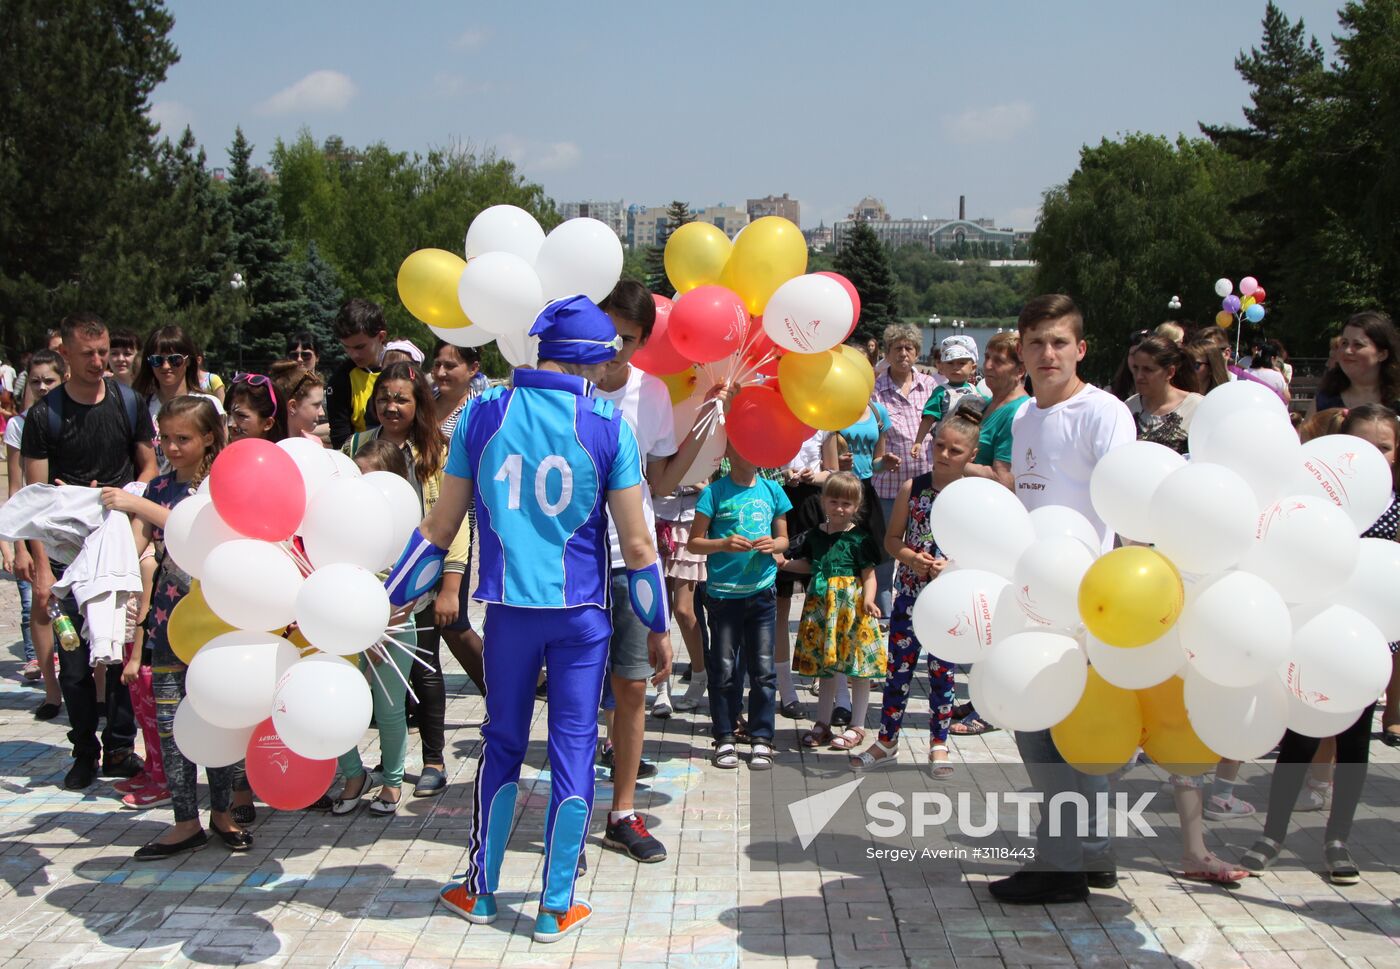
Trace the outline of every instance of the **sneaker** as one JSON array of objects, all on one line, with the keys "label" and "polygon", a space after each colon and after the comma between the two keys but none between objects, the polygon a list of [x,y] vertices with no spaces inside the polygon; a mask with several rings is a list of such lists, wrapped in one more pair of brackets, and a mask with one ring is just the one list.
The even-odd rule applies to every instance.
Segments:
[{"label": "sneaker", "polygon": [[129,794],[151,786],[152,778],[143,771],[132,777],[114,782],[113,787],[120,794]]},{"label": "sneaker", "polygon": [[1328,804],[1331,787],[1329,783],[1318,783],[1310,779],[1299,795],[1296,805],[1295,810],[1307,812],[1323,810]]},{"label": "sneaker", "polygon": [[[605,744],[598,758],[599,765],[609,769],[609,780],[613,779],[615,771],[615,750],[611,744]],[[659,769],[656,764],[641,759],[639,763],[637,774],[637,779],[645,779],[656,775]]]},{"label": "sneaker", "polygon": [[35,681],[41,678],[41,671],[37,659],[28,661],[22,669],[22,674],[25,680],[30,681]]},{"label": "sneaker", "polygon": [[846,726],[851,724],[852,710],[844,707],[838,707],[833,710],[831,724],[834,726]]},{"label": "sneaker", "polygon": [[988,887],[994,899],[1004,904],[1054,904],[1086,901],[1089,896],[1089,887],[1084,873],[1021,870],[1009,877],[991,882]]},{"label": "sneaker", "polygon": [[121,804],[124,809],[141,810],[163,806],[172,802],[172,795],[168,789],[161,787],[148,787],[141,790],[126,794],[122,799]]},{"label": "sneaker", "polygon": [[591,907],[587,902],[575,902],[566,913],[551,912],[541,909],[537,917],[533,934],[534,941],[542,943],[554,942],[585,925],[593,913]]},{"label": "sneaker", "polygon": [[65,777],[63,784],[65,789],[74,791],[83,790],[89,787],[96,781],[98,774],[98,764],[96,760],[77,760]]},{"label": "sneaker", "polygon": [[781,706],[778,711],[780,715],[787,719],[798,720],[806,719],[807,714],[804,706],[800,701],[794,700]]},{"label": "sneaker", "polygon": [[132,778],[143,772],[144,764],[140,757],[128,750],[103,759],[101,769],[101,775],[109,777]]},{"label": "sneaker", "polygon": [[657,719],[669,719],[673,712],[669,683],[663,683],[659,688],[651,707],[651,716]]},{"label": "sneaker", "polygon": [[1224,797],[1213,795],[1208,798],[1204,806],[1203,813],[1206,818],[1213,820],[1226,820],[1251,816],[1257,812],[1253,805],[1230,794]]},{"label": "sneaker", "polygon": [[667,856],[666,848],[654,837],[650,834],[640,814],[633,813],[627,817],[608,823],[602,843],[605,847],[628,854],[634,860],[640,863],[655,863],[665,860]]},{"label": "sneaker", "polygon": [[455,914],[474,924],[489,924],[495,921],[498,915],[497,905],[493,894],[475,894],[469,891],[464,884],[453,883],[442,889],[439,896],[440,903]]},{"label": "sneaker", "polygon": [[685,693],[674,699],[674,709],[680,711],[689,711],[697,709],[705,698],[707,686],[707,675],[703,672],[697,672],[692,677]]},{"label": "sneaker", "polygon": [[61,711],[61,704],[44,701],[34,710],[34,718],[39,721],[48,721],[56,718]]}]

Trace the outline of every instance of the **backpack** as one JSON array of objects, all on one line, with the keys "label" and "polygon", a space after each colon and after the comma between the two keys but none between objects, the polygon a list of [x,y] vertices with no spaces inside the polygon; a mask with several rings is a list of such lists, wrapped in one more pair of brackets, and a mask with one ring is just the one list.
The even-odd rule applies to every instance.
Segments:
[{"label": "backpack", "polygon": [[[127,431],[134,436],[138,423],[140,407],[140,399],[133,389],[121,382],[110,378],[104,378],[107,393],[111,393],[115,385],[127,418]],[[61,436],[63,412],[63,402],[67,397],[66,393],[55,392],[45,397],[48,407],[48,432],[51,441],[56,445]]]}]

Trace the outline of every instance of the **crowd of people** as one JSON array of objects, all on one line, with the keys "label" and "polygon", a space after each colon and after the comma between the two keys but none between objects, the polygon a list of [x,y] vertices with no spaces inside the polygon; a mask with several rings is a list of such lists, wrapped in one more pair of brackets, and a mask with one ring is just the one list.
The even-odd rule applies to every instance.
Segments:
[{"label": "crowd of people", "polygon": [[[666,384],[628,363],[655,325],[655,304],[642,285],[624,280],[599,306],[582,297],[550,304],[537,323],[540,365],[516,370],[505,386],[485,379],[477,352],[440,341],[427,356],[409,340],[389,340],[380,306],[351,298],[334,323],[346,361],[326,378],[311,334],[291,335],[285,360],[226,381],[206,370],[199,348],[179,326],[161,326],[142,338],[75,313],[5,381],[10,495],[28,483],[91,485],[134,521],[146,593],[131,609],[125,664],[93,666],[85,641],[72,642],[64,622],[80,622],[73,600],[50,594],[65,565],[37,541],[4,546],[5,566],[20,580],[27,678],[42,683],[41,721],[67,710],[74,761],[63,786],[81,791],[110,776],[127,809],[172,807],[174,824],[135,856],[161,859],[205,845],[192,765],[173,741],[185,667],[170,645],[166,625],[191,578],[165,556],[161,532],[172,507],[198,487],[221,448],[238,439],[304,437],[344,451],[364,469],[396,472],[413,484],[425,520],[387,581],[395,602],[415,616],[407,637],[427,663],[402,658],[400,676],[370,677],[381,763],[367,770],[356,748],[339,758],[343,782],[310,807],[336,814],[395,814],[405,780],[410,726],[417,726],[422,765],[411,794],[432,797],[448,784],[442,642],[486,699],[466,877],[443,890],[443,904],[473,922],[489,922],[535,700],[547,702],[552,786],[539,940],[558,938],[584,924],[591,909],[572,894],[592,813],[594,764],[608,769],[613,792],[601,843],[642,863],[664,862],[667,851],[635,809],[636,783],[658,769],[641,759],[650,684],[652,717],[706,709],[714,768],[765,770],[783,755],[778,718],[800,722],[799,747],[840,751],[854,772],[895,764],[913,679],[923,655],[930,680],[928,771],[935,780],[956,774],[950,743],[999,728],[955,695],[956,668],[924,650],[912,626],[914,599],[950,565],[928,523],[941,490],[969,475],[1008,487],[1029,508],[1064,504],[1090,519],[1106,552],[1116,543],[1088,497],[1092,467],[1114,446],[1147,439],[1186,453],[1192,416],[1204,393],[1227,380],[1254,380],[1291,402],[1289,355],[1277,341],[1260,340],[1237,362],[1224,330],[1172,322],[1135,334],[1111,388],[1093,387],[1078,372],[1086,351],[1081,311],[1062,294],[1032,298],[1013,332],[943,340],[932,368],[919,365],[923,333],[903,323],[885,329],[869,405],[849,428],[814,434],[785,468],[758,468],[731,444],[717,472],[695,472],[710,422],[677,427]],[[1273,784],[1264,836],[1236,865],[1207,850],[1201,821],[1254,813],[1233,791],[1239,764],[1223,760],[1208,785],[1176,783],[1187,876],[1225,883],[1264,869],[1278,855],[1291,811],[1330,809],[1326,862],[1334,882],[1359,878],[1345,843],[1362,791],[1373,710],[1332,741],[1285,735]],[[1313,401],[1295,410],[1302,436],[1348,432],[1372,441],[1393,464],[1400,438],[1400,333],[1382,312],[1361,312],[1344,323]],[[1058,832],[1041,816],[1036,863],[990,887],[1006,903],[1073,901],[1117,882],[1109,838]],[[207,770],[211,830],[232,851],[251,848],[258,808],[238,765]],[[1045,731],[1015,737],[1033,784],[1046,795],[1078,790],[1093,806],[1108,780],[1073,770]],[[1382,740],[1400,746],[1400,661],[1385,700]],[[443,563],[424,588],[402,566],[427,558]],[[674,619],[689,667],[673,677],[669,632]],[[1366,535],[1396,540],[1400,501]],[[724,407],[739,388],[720,382],[704,394]],[[814,712],[799,699],[800,676],[813,680]],[[486,603],[485,629],[472,628],[471,601]],[[793,598],[805,594],[793,635]]]}]

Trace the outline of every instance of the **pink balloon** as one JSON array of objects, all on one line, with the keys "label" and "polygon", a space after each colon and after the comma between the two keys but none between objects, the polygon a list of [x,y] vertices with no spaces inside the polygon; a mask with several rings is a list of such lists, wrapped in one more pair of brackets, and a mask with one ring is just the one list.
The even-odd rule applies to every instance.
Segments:
[{"label": "pink balloon", "polygon": [[671,300],[656,294],[652,295],[656,310],[655,324],[647,340],[633,355],[630,362],[645,372],[659,376],[674,374],[686,370],[692,363],[674,347],[669,334],[670,315],[674,305]]},{"label": "pink balloon", "polygon": [[708,285],[690,290],[674,303],[669,320],[669,336],[674,347],[690,362],[703,364],[718,361],[741,349],[748,331],[749,317],[745,304],[734,292],[722,286]]},{"label": "pink balloon", "polygon": [[1247,276],[1240,280],[1239,289],[1242,296],[1247,296],[1252,295],[1259,286],[1257,279],[1251,276]]},{"label": "pink balloon", "polygon": [[299,810],[313,803],[324,794],[335,776],[337,760],[315,760],[296,753],[286,746],[269,717],[255,727],[247,747],[245,764],[249,783],[253,790],[264,803],[278,810]]},{"label": "pink balloon", "polygon": [[295,462],[289,454],[269,441],[248,438],[238,441],[223,450],[215,460],[210,471],[210,495],[219,515],[233,530],[251,538],[274,542],[290,538],[303,519],[306,502],[305,485]]},{"label": "pink balloon", "polygon": [[840,283],[846,291],[852,302],[853,314],[851,328],[845,338],[849,338],[858,324],[861,308],[861,303],[859,295],[855,287],[847,278],[840,274],[828,271],[821,271],[816,274],[830,277]]}]

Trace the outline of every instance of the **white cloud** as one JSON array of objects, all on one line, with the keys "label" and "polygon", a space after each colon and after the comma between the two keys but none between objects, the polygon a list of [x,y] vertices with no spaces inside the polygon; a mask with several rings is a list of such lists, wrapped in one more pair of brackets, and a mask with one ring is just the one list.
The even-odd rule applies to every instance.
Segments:
[{"label": "white cloud", "polygon": [[542,143],[529,141],[511,133],[500,135],[495,141],[495,148],[501,156],[523,169],[535,172],[559,171],[573,167],[581,158],[581,150],[576,143],[569,141]]},{"label": "white cloud", "polygon": [[480,48],[489,37],[489,32],[484,29],[473,28],[465,30],[454,39],[452,46],[459,50],[472,50]]},{"label": "white cloud", "polygon": [[357,93],[356,85],[346,74],[331,70],[318,70],[309,74],[260,103],[255,109],[259,114],[272,115],[290,114],[321,111],[338,111],[346,108]]},{"label": "white cloud", "polygon": [[1022,101],[1017,101],[981,108],[971,108],[959,114],[943,118],[945,130],[954,143],[963,145],[981,143],[1009,141],[1029,126],[1033,119],[1033,110],[1030,104]]},{"label": "white cloud", "polygon": [[545,147],[540,156],[533,161],[532,168],[541,171],[556,171],[569,168],[576,164],[581,156],[581,152],[578,146],[572,142],[565,141],[552,143]]},{"label": "white cloud", "polygon": [[178,139],[186,126],[193,125],[194,114],[191,108],[181,102],[172,100],[154,103],[148,111],[148,117],[161,128],[161,134],[173,141]]},{"label": "white cloud", "polygon": [[431,91],[439,97],[455,98],[485,94],[492,90],[493,84],[489,81],[473,81],[463,75],[439,70],[433,77]]}]

